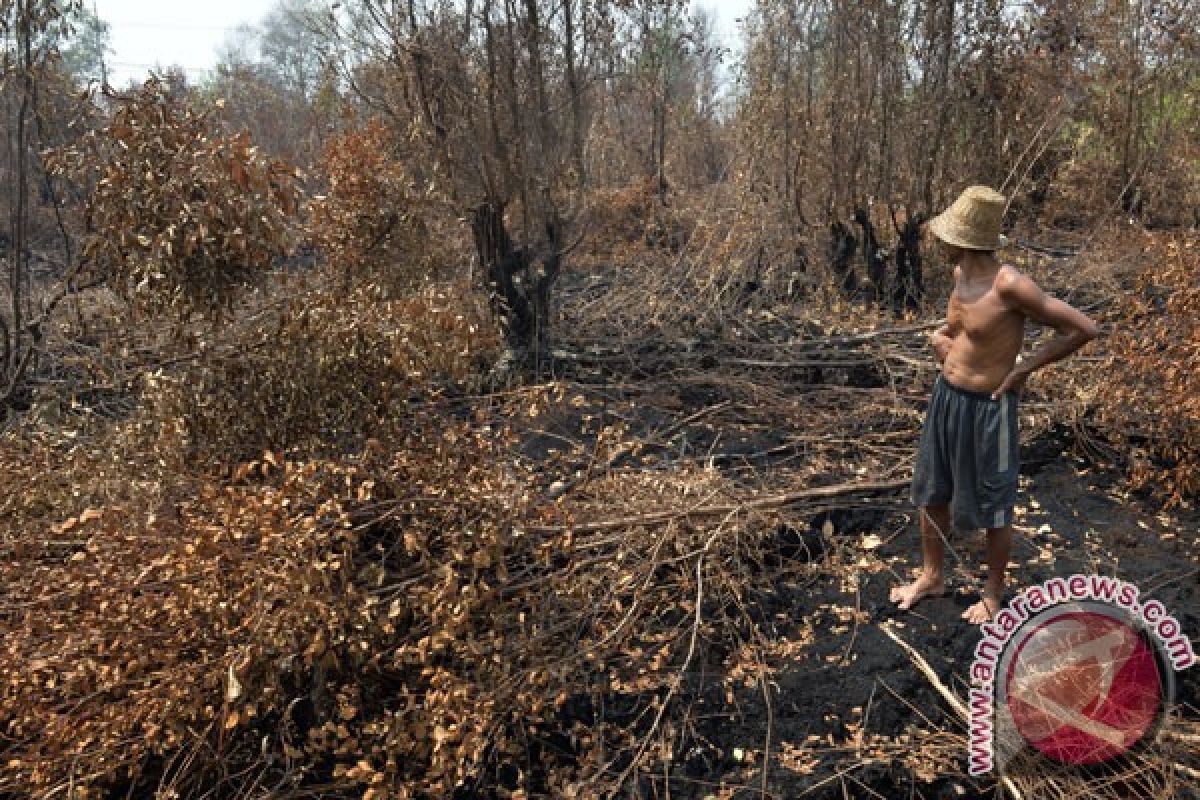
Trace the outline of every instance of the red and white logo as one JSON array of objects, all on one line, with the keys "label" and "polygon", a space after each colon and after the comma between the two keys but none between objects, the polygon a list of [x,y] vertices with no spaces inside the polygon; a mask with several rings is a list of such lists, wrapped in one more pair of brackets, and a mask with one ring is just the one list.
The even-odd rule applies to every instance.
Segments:
[{"label": "red and white logo", "polygon": [[1027,625],[1009,644],[1005,667],[997,678],[998,698],[1024,741],[1050,759],[1066,764],[1083,765],[1100,763],[1122,755],[1146,739],[1165,710],[1167,689],[1154,645],[1121,610],[1090,603],[1052,610]]}]

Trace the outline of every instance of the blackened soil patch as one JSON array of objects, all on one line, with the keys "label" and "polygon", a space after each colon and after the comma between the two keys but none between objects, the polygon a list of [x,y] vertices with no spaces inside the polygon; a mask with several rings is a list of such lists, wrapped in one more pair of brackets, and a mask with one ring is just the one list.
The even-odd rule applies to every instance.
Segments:
[{"label": "blackened soil patch", "polygon": [[[892,514],[868,533],[823,540],[829,567],[819,580],[779,585],[762,632],[778,647],[765,686],[753,676],[736,682],[724,698],[710,696],[694,722],[696,734],[671,771],[671,798],[759,797],[763,778],[763,753],[770,733],[766,787],[771,797],[828,799],[851,797],[995,798],[995,781],[966,776],[965,727],[938,692],[880,627],[886,624],[924,656],[944,685],[962,698],[979,631],[960,616],[976,599],[982,538],[959,536],[946,596],[924,600],[911,613],[896,610],[887,595],[917,561],[916,521]],[[1198,513],[1170,517],[1156,510],[1132,506],[1114,489],[1110,476],[1089,473],[1060,457],[1023,486],[1010,581],[1011,590],[1075,572],[1109,573],[1134,582],[1172,611],[1194,637],[1200,622],[1200,608],[1194,542]],[[1185,717],[1196,718],[1197,669],[1179,675],[1177,700]],[[665,778],[643,796],[667,797]],[[803,535],[793,529],[783,540]]]}]

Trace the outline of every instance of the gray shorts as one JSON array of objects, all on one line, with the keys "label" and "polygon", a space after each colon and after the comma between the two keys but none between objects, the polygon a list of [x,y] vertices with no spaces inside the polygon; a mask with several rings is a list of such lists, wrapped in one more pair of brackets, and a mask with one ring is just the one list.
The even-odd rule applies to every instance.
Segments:
[{"label": "gray shorts", "polygon": [[912,501],[918,507],[950,504],[952,525],[960,531],[1002,527],[1012,523],[1017,491],[1019,469],[1017,395],[1009,391],[999,400],[992,400],[990,394],[963,389],[952,384],[939,374],[933,389],[919,443],[911,490]]}]

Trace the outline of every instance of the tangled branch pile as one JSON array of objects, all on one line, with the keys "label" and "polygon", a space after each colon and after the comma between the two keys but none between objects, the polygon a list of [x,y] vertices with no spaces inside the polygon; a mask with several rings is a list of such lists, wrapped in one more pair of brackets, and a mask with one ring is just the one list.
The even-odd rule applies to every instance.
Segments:
[{"label": "tangled branch pile", "polygon": [[[765,546],[777,527],[767,506],[756,512],[715,469],[607,477],[556,503],[539,500],[531,476],[503,456],[513,443],[503,431],[446,417],[429,406],[413,406],[352,459],[285,459],[272,451],[236,470],[232,484],[162,472],[152,457],[130,466],[108,442],[75,448],[56,472],[65,482],[42,487],[44,465],[60,455],[32,444],[5,465],[20,485],[0,511],[27,524],[58,518],[41,536],[5,534],[3,621],[10,635],[0,656],[4,745],[0,791],[54,792],[69,784],[78,796],[123,789],[263,793],[304,785],[378,797],[457,796],[478,783],[577,797],[601,797],[634,768],[667,760],[691,735],[679,726],[679,707],[730,654],[725,644],[753,637],[755,592],[771,561]],[[657,510],[652,519],[588,526],[620,508]]]}]

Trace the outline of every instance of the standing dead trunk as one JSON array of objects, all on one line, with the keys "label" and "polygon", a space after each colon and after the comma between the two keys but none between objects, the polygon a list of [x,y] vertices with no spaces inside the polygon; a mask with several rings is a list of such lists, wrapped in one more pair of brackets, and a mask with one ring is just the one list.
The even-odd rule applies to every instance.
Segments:
[{"label": "standing dead trunk", "polygon": [[841,291],[848,296],[852,295],[857,287],[857,279],[853,269],[852,261],[856,251],[858,242],[848,226],[839,221],[834,221],[831,225],[830,260],[834,277]]},{"label": "standing dead trunk", "polygon": [[518,286],[519,275],[528,269],[528,256],[515,248],[506,228],[503,206],[489,202],[479,206],[473,211],[472,230],[476,249],[494,311],[500,320],[509,345],[515,349],[521,348],[530,338],[533,329],[532,312],[525,294]]},{"label": "standing dead trunk", "polygon": [[859,207],[854,210],[854,218],[863,231],[863,254],[867,275],[871,285],[870,291],[872,302],[878,303],[883,301],[885,294],[886,263],[879,245],[875,230],[866,209]]},{"label": "standing dead trunk", "polygon": [[892,294],[892,305],[894,313],[900,314],[904,308],[914,310],[919,306],[923,293],[923,269],[920,248],[920,228],[929,216],[922,212],[909,217],[903,226],[896,226],[899,239],[895,254],[896,266],[896,278]]},{"label": "standing dead trunk", "polygon": [[494,310],[500,320],[508,344],[518,360],[533,359],[535,367],[539,364],[549,324],[551,290],[560,270],[562,249],[561,226],[555,219],[546,224],[546,248],[539,258],[527,248],[514,246],[505,226],[503,206],[493,202],[487,202],[475,208],[472,218],[472,230],[476,249]]}]

